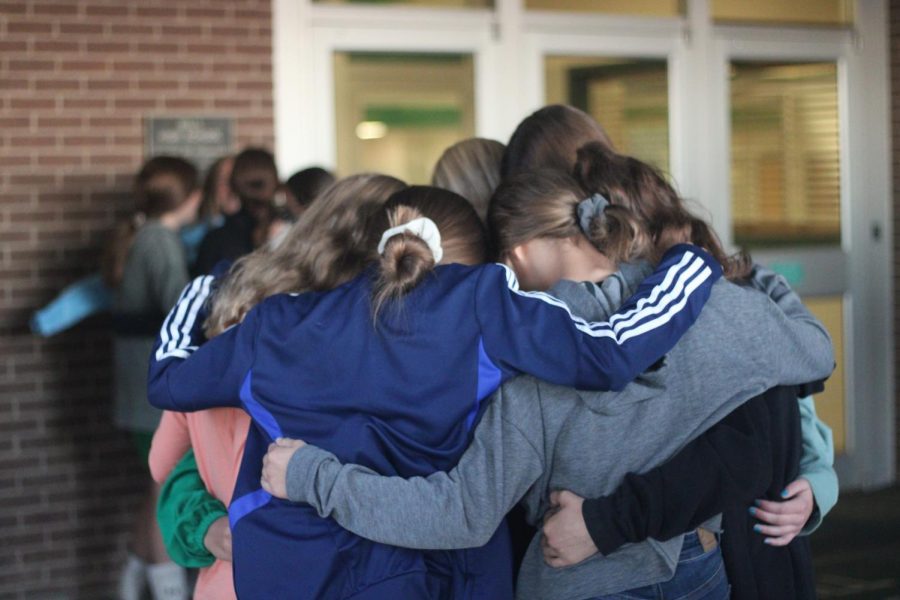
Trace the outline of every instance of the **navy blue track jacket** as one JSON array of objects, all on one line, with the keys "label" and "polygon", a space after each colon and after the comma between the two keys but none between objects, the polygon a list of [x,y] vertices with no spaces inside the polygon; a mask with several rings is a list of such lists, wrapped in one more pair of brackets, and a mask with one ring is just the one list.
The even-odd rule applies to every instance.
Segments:
[{"label": "navy blue track jacket", "polygon": [[664,356],[696,319],[722,269],[711,256],[691,245],[672,247],[651,276],[608,322],[592,323],[573,317],[562,302],[544,293],[520,292],[514,274],[503,265],[440,266],[395,306],[386,305],[375,326],[371,314],[372,270],[327,293],[276,294],[250,310],[242,323],[201,345],[200,320],[213,278],[204,276],[190,283],[164,323],[150,364],[149,399],[154,406],[180,412],[223,406],[243,407],[253,419],[229,512],[233,536],[235,587],[240,598],[503,598],[512,596],[512,569],[508,533],[502,527],[486,547],[471,550],[427,552],[393,547],[365,540],[320,517],[308,506],[273,498],[260,487],[261,463],[269,442],[280,436],[299,438],[333,452],[342,462],[362,464],[386,475],[423,476],[453,467],[467,446],[484,401],[506,379],[525,372],[553,383],[585,389],[617,390]]}]

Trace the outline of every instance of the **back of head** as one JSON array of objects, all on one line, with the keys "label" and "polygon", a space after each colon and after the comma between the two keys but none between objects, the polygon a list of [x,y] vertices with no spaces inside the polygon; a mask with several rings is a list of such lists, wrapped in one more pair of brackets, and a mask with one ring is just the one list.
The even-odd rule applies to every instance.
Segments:
[{"label": "back of head", "polygon": [[251,147],[244,150],[235,157],[231,175],[230,184],[233,191],[240,199],[243,205],[263,204],[267,205],[271,203],[279,184],[277,168],[272,154],[264,149]]},{"label": "back of head", "polygon": [[487,258],[487,238],[482,222],[469,202],[454,192],[436,187],[414,186],[394,194],[385,205],[388,228],[396,228],[413,223],[420,219],[431,220],[439,233],[442,256],[438,262],[426,239],[408,231],[400,231],[385,239],[379,265],[379,276],[373,290],[373,313],[376,317],[386,304],[398,300],[417,285],[438,264],[460,263],[471,265],[483,263]]},{"label": "back of head", "polygon": [[535,112],[521,122],[508,142],[501,164],[501,177],[506,179],[518,173],[540,169],[551,169],[570,174],[576,158],[577,149],[588,142],[596,141],[612,149],[612,143],[605,131],[590,115],[576,108],[566,105],[548,105]]},{"label": "back of head", "polygon": [[469,138],[453,145],[446,149],[436,164],[432,178],[432,185],[458,193],[470,202],[484,223],[490,198],[500,182],[500,166],[505,148],[503,144],[494,140],[479,138]]},{"label": "back of head", "polygon": [[205,326],[209,335],[215,335],[242,319],[246,312],[265,298],[276,293],[329,290],[353,278],[375,259],[378,239],[385,226],[384,204],[391,195],[407,186],[401,181],[389,176],[374,174],[361,174],[338,180],[291,227],[280,244],[273,250],[263,247],[238,261],[227,276],[215,297],[213,309]]},{"label": "back of head", "polygon": [[122,279],[128,254],[138,230],[146,219],[155,219],[179,209],[198,188],[199,176],[195,166],[183,158],[171,156],[157,156],[147,161],[135,177],[134,190],[136,211],[134,215],[117,226],[101,258],[101,273],[108,286],[117,287]]},{"label": "back of head", "polygon": [[743,279],[748,276],[752,265],[748,256],[742,253],[729,257],[725,252],[716,234],[707,223],[690,212],[682,199],[658,169],[633,157],[618,154],[601,144],[591,143],[579,149],[575,172],[576,179],[587,192],[603,194],[613,205],[626,207],[640,219],[642,228],[647,231],[651,239],[653,250],[648,257],[653,261],[672,244],[683,241],[692,243],[706,249],[722,264],[726,277],[733,280]]},{"label": "back of head", "polygon": [[297,172],[290,177],[286,182],[286,184],[291,193],[301,207],[307,207],[317,198],[330,186],[335,182],[335,178],[333,174],[320,167],[311,167]]},{"label": "back of head", "polygon": [[589,201],[577,182],[570,176],[560,171],[546,169],[521,173],[503,182],[498,188],[491,201],[488,217],[490,235],[500,260],[504,260],[515,247],[537,238],[567,239],[583,234],[600,251],[616,262],[630,260],[643,252],[646,240],[635,216],[624,207],[611,206],[588,216],[589,227],[583,228],[578,212],[580,203]]},{"label": "back of head", "polygon": [[179,207],[199,186],[199,175],[195,166],[183,158],[171,156],[157,156],[147,161],[135,177],[134,188],[138,210],[148,218],[156,218]]}]

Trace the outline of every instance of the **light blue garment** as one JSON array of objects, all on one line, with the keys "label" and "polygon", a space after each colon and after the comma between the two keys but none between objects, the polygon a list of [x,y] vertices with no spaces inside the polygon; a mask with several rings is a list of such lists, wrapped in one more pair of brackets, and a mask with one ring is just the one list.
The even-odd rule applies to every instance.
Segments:
[{"label": "light blue garment", "polygon": [[799,476],[809,481],[817,507],[801,533],[807,535],[816,530],[824,518],[837,503],[839,492],[838,477],[833,467],[834,457],[833,437],[831,429],[817,417],[812,396],[799,400],[803,449]]},{"label": "light blue garment", "polygon": [[[100,274],[96,273],[79,280],[65,288],[49,304],[35,312],[30,322],[32,332],[43,337],[49,337],[72,327],[87,318],[96,314],[107,312],[111,309],[113,298],[113,291],[104,283]],[[202,221],[182,228],[180,234],[190,265],[196,258],[199,246],[208,231],[221,226],[223,219],[219,216],[207,221]]]},{"label": "light blue garment", "polygon": [[109,311],[112,305],[113,295],[112,291],[104,282],[101,275],[97,273],[79,280],[65,288],[56,298],[43,308],[35,312],[30,322],[32,332],[45,337],[49,337],[69,328],[94,314]]}]

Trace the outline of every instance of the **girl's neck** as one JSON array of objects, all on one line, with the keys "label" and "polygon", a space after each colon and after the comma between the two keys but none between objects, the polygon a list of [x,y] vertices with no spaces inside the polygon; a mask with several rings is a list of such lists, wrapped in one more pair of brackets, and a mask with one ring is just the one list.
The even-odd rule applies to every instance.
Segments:
[{"label": "girl's neck", "polygon": [[567,244],[563,250],[565,254],[562,278],[574,281],[585,281],[598,282],[603,280],[616,271],[616,265],[606,256],[600,252],[585,238],[579,237],[575,238],[571,244]]}]

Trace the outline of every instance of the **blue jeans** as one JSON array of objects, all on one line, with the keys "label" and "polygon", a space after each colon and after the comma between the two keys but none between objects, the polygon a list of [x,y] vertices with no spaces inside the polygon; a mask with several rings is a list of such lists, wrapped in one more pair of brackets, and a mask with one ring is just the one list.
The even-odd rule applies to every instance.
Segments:
[{"label": "blue jeans", "polygon": [[684,543],[673,578],[668,581],[614,594],[601,596],[594,600],[727,600],[730,595],[730,588],[726,575],[720,549],[718,546],[710,552],[705,552],[695,531],[684,536]]}]

